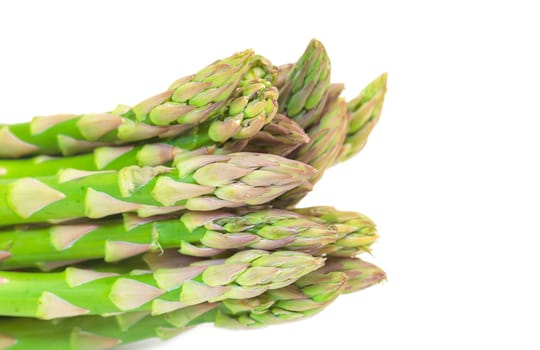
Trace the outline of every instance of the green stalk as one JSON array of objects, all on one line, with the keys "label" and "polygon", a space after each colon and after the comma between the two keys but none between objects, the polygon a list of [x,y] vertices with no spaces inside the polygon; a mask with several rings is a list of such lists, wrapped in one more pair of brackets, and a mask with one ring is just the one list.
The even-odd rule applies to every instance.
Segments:
[{"label": "green stalk", "polygon": [[87,154],[56,158],[45,156],[40,156],[28,159],[0,160],[0,179],[30,176],[34,177],[54,175],[62,169],[71,168],[90,171],[107,170],[118,170],[126,166],[136,165],[141,166],[169,165],[177,154],[205,147],[220,146],[214,153],[222,154],[239,150],[238,142],[229,142],[233,140],[248,140],[258,133],[266,125],[272,121],[277,111],[277,103],[278,93],[276,88],[272,87],[268,81],[260,80],[253,80],[238,88],[217,117],[194,127],[182,135],[162,143],[151,143],[143,145],[131,145],[120,147],[100,147]]},{"label": "green stalk", "polygon": [[246,250],[237,253],[224,260],[210,260],[193,263],[188,266],[158,269],[154,271],[140,271],[124,274],[109,273],[70,267],[61,272],[40,273],[0,271],[0,315],[5,316],[32,317],[43,319],[51,319],[87,315],[108,315],[120,312],[135,311],[146,311],[156,315],[169,312],[186,306],[229,299],[242,299],[257,296],[268,290],[280,288],[290,285],[303,276],[321,267],[324,260],[304,253],[287,251],[268,252],[260,250]]},{"label": "green stalk", "polygon": [[179,79],[166,91],[143,101],[132,108],[122,106],[113,112],[107,113],[78,115],[70,114],[57,115],[46,117],[36,117],[29,123],[6,125],[0,125],[0,158],[15,158],[37,154],[61,155],[71,155],[88,152],[100,146],[125,144],[158,137],[165,138],[181,134],[195,126],[219,114],[222,107],[240,84],[246,85],[261,75],[273,82],[275,71],[274,67],[265,59],[248,50],[216,62],[193,75]]},{"label": "green stalk", "polygon": [[290,211],[274,209],[205,212],[188,212],[179,216],[163,217],[154,217],[143,219],[131,214],[124,214],[123,218],[88,221],[78,223],[47,226],[43,227],[11,228],[0,231],[0,269],[15,269],[35,267],[45,267],[63,262],[69,263],[76,260],[103,259],[107,262],[116,262],[145,252],[176,248],[183,255],[199,257],[207,257],[219,255],[230,249],[244,249],[251,248],[269,250],[283,249],[292,250],[318,255],[352,256],[366,250],[377,238],[375,224],[362,214],[350,212],[341,212],[329,207],[315,207]]},{"label": "green stalk", "polygon": [[387,88],[387,73],[383,73],[362,90],[359,95],[348,103],[348,113],[349,117],[347,135],[340,155],[337,161],[341,162],[348,160],[363,149],[371,132],[378,122],[380,118]]},{"label": "green stalk", "polygon": [[206,303],[187,307],[157,316],[151,316],[148,312],[128,313],[106,318],[95,316],[85,316],[48,321],[24,318],[8,318],[0,319],[0,349],[18,350],[23,349],[58,350],[106,349],[144,339],[153,338],[169,339],[198,324],[212,322],[218,327],[235,328],[251,328],[304,319],[320,312],[349,287],[351,278],[356,278],[355,287],[367,288],[384,280],[385,276],[383,271],[371,265],[366,265],[366,270],[351,270],[351,265],[356,264],[356,259],[351,264],[343,263],[327,269],[331,272],[315,271],[303,277],[290,286],[265,292],[259,296],[242,300],[227,299],[220,303]]},{"label": "green stalk", "polygon": [[136,212],[143,217],[171,212],[183,209],[208,211],[226,207],[238,207],[246,205],[256,205],[268,202],[303,182],[314,173],[313,168],[302,163],[273,155],[254,153],[234,153],[227,155],[179,155],[176,159],[176,168],[130,166],[117,171],[101,171],[93,172],[68,169],[61,171],[58,175],[46,177],[0,180],[0,226],[25,223],[72,219],[81,217],[96,218],[127,212]]},{"label": "green stalk", "polygon": [[288,70],[287,66],[282,67],[280,75],[278,72],[278,83],[283,85],[280,90],[279,105],[279,111],[285,114],[299,124],[302,128],[307,129],[312,123],[318,119],[323,110],[327,96],[328,90],[330,83],[330,60],[323,45],[317,40],[313,39],[310,43],[301,57],[290,71],[283,83],[283,76]]}]

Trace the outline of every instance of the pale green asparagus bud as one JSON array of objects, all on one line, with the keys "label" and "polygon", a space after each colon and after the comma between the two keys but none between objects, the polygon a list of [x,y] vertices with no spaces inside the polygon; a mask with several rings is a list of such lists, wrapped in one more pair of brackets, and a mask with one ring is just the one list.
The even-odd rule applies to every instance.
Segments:
[{"label": "pale green asparagus bud", "polygon": [[386,91],[387,73],[384,73],[372,82],[355,98],[348,103],[348,113],[349,117],[347,135],[344,145],[339,156],[338,161],[345,161],[361,151],[367,142],[368,137],[380,118],[384,101]]},{"label": "pale green asparagus bud", "polygon": [[323,44],[313,38],[303,54],[298,61],[290,71],[280,91],[279,104],[279,111],[296,121],[300,126],[306,129],[315,121],[318,119],[323,110],[327,96],[328,90],[330,83],[330,61]]},{"label": "pale green asparagus bud", "polygon": [[240,300],[223,300],[222,307],[218,310],[215,322],[217,327],[234,328],[249,328],[258,327],[298,320],[317,314],[338,297],[347,286],[347,274],[340,272],[333,272],[325,274],[314,272],[300,279],[293,285],[273,291],[268,292],[258,297]]},{"label": "pale green asparagus bud", "polygon": [[267,78],[271,83],[275,69],[269,61],[259,56],[255,56],[250,49],[222,60],[217,61],[201,70],[198,73],[176,80],[167,91],[145,100],[122,114],[126,116],[148,124],[160,125],[183,124],[199,124],[218,114],[219,110],[241,82],[247,85],[252,79]]}]

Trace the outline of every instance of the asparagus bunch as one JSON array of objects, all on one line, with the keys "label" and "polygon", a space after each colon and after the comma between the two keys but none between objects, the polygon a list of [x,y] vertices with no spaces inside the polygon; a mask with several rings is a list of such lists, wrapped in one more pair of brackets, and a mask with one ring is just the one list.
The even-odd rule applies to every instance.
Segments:
[{"label": "asparagus bunch", "polygon": [[386,90],[386,74],[381,75],[348,104],[341,96],[344,84],[330,84],[330,59],[322,43],[313,39],[297,62],[277,67],[264,57],[247,50],[208,65],[195,74],[176,80],[167,90],[132,106],[120,105],[110,113],[37,117],[28,123],[0,126],[0,318],[0,349],[104,349],[150,337],[170,338],[203,321],[230,328],[251,328],[305,318],[319,312],[341,294],[360,290],[386,279],[383,270],[355,256],[368,252],[378,237],[375,225],[366,215],[323,207],[294,208],[322,177],[326,169],[359,153],[380,117]]}]

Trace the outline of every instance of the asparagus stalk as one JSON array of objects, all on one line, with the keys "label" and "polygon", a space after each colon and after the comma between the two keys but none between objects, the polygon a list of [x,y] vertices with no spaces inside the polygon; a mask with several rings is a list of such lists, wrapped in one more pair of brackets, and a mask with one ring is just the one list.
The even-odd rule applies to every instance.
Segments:
[{"label": "asparagus stalk", "polygon": [[191,146],[182,145],[182,148],[174,146],[176,140],[189,140],[193,133],[164,142],[112,147],[99,147],[89,153],[64,157],[36,156],[31,158],[13,159],[0,159],[0,180],[28,177],[41,177],[57,175],[61,171],[69,168],[80,170],[91,171],[119,170],[125,167],[135,165],[142,167],[147,166],[156,166],[160,165],[171,166],[174,159],[179,153],[192,152],[199,154],[224,154],[242,151],[245,146],[244,142],[228,142],[221,147],[205,146],[190,151]]},{"label": "asparagus stalk", "polygon": [[[302,127],[306,129],[319,117],[323,110],[327,96],[330,79],[330,61],[323,44],[313,38],[303,54],[291,70],[283,83],[281,83],[282,77],[278,80],[280,84],[284,84],[280,90],[279,105],[279,111],[285,114],[294,120]],[[287,67],[282,67],[281,77],[287,71]]]},{"label": "asparagus stalk", "polygon": [[127,212],[135,212],[144,217],[183,209],[209,211],[221,208],[263,204],[272,200],[278,196],[300,184],[315,172],[313,168],[300,162],[269,154],[245,153],[240,152],[227,155],[191,155],[179,158],[175,168],[163,167],[127,167],[117,171],[104,171],[92,172],[69,169],[63,170],[57,176],[0,180],[0,226],[5,225],[77,218],[83,217],[96,218]]},{"label": "asparagus stalk", "polygon": [[[221,109],[240,83],[248,84],[254,78],[260,75],[273,80],[274,67],[268,61],[248,50],[219,61],[201,70],[197,74],[179,79],[166,91],[143,101],[132,108],[121,108],[109,113],[79,115],[67,114],[44,117],[35,117],[31,122],[11,125],[0,125],[0,158],[14,158],[36,154],[57,154],[70,155],[87,152],[101,146],[124,144],[159,137],[168,137],[180,134],[220,113]],[[268,74],[259,73],[264,65],[268,66]],[[260,108],[257,103],[249,108]],[[236,103],[235,108],[242,107]]]},{"label": "asparagus stalk", "polygon": [[148,311],[154,314],[162,314],[185,306],[228,299],[242,299],[257,296],[270,289],[282,288],[293,283],[301,277],[321,267],[324,260],[304,253],[287,251],[268,252],[260,250],[246,250],[237,253],[224,260],[211,260],[193,263],[186,267],[163,269],[124,274],[106,273],[92,270],[69,267],[62,272],[41,273],[0,271],[0,315],[49,319],[87,315],[104,315],[130,311]]},{"label": "asparagus stalk", "polygon": [[188,129],[181,130],[178,126],[171,127],[167,126],[153,126],[131,120],[111,112],[105,113],[79,115],[71,114],[56,115],[45,117],[34,117],[31,122],[11,125],[0,125],[0,158],[16,158],[39,154],[56,155],[54,154],[71,155],[86,152],[101,146],[116,144],[123,144],[179,133]]},{"label": "asparagus stalk", "polygon": [[347,135],[340,155],[338,159],[339,162],[346,161],[356,154],[361,151],[367,142],[368,137],[380,118],[384,101],[386,91],[387,73],[384,73],[373,81],[361,91],[359,95],[348,103],[348,113],[349,117]]},{"label": "asparagus stalk", "polygon": [[69,262],[76,260],[103,259],[108,262],[116,262],[145,252],[176,248],[181,253],[188,256],[207,257],[219,255],[230,249],[244,249],[251,248],[269,250],[283,249],[292,250],[318,255],[352,256],[367,250],[377,238],[375,224],[364,215],[351,212],[342,212],[330,207],[315,207],[290,211],[274,209],[204,212],[189,212],[176,216],[154,217],[143,219],[131,214],[124,214],[123,218],[89,221],[73,224],[52,225],[47,227],[13,228],[0,231],[0,269],[13,269],[48,266],[52,263]]},{"label": "asparagus stalk", "polygon": [[309,178],[310,179],[301,185],[283,195],[274,202],[274,205],[281,207],[291,207],[297,203],[312,190],[313,186],[322,176],[327,168],[334,164],[339,155],[346,135],[347,127],[347,115],[346,111],[347,105],[344,100],[339,99],[333,104],[328,106],[318,124],[310,128],[308,134],[310,141],[306,144],[302,145],[292,157],[296,160],[301,161],[314,167],[318,171]]},{"label": "asparagus stalk", "polygon": [[342,260],[341,264],[326,268],[329,272],[315,271],[301,278],[291,286],[267,291],[259,296],[243,300],[226,299],[220,303],[206,303],[190,306],[160,315],[151,316],[148,312],[127,313],[111,317],[87,316],[59,319],[51,321],[22,318],[8,318],[0,319],[0,348],[13,350],[38,348],[44,350],[109,349],[118,345],[145,339],[158,337],[164,340],[172,337],[198,324],[212,322],[218,327],[235,328],[251,328],[304,319],[321,311],[342,293],[350,289],[351,280],[355,278],[354,289],[362,289],[376,284],[385,279],[384,271],[372,265],[358,264],[358,259]]},{"label": "asparagus stalk", "polygon": [[100,170],[118,170],[126,166],[136,165],[143,166],[170,165],[176,154],[197,149],[202,147],[221,146],[214,153],[227,153],[231,151],[238,151],[240,147],[232,143],[222,144],[230,140],[248,140],[260,131],[262,127],[272,121],[277,111],[277,103],[278,93],[276,88],[272,87],[268,81],[262,80],[251,80],[250,82],[238,88],[217,117],[191,129],[187,133],[163,143],[152,143],[138,146],[132,145],[120,147],[99,147],[90,153],[68,157],[55,158],[44,156],[40,156],[28,159],[4,160],[0,159],[0,179],[30,176],[43,176],[54,175],[59,171],[66,168],[75,168],[79,170],[95,171]]}]

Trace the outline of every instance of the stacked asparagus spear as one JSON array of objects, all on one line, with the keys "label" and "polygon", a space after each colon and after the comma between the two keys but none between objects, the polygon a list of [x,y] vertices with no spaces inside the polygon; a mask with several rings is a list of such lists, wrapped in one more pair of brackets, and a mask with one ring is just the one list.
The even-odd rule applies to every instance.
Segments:
[{"label": "stacked asparagus spear", "polygon": [[214,62],[196,73],[175,81],[168,89],[131,107],[122,105],[107,113],[37,117],[26,123],[0,126],[0,349],[105,349],[151,337],[169,338],[205,321],[227,328],[250,328],[304,318],[318,313],[341,294],[361,290],[386,279],[383,270],[357,256],[368,251],[378,237],[374,223],[364,215],[327,207],[295,208],[296,204],[312,189],[326,169],[357,154],[363,147],[380,116],[386,90],[386,74],[379,76],[348,104],[340,95],[344,85],[330,83],[331,63],[323,44],[313,39],[296,63],[275,67],[269,60],[248,50]]}]

